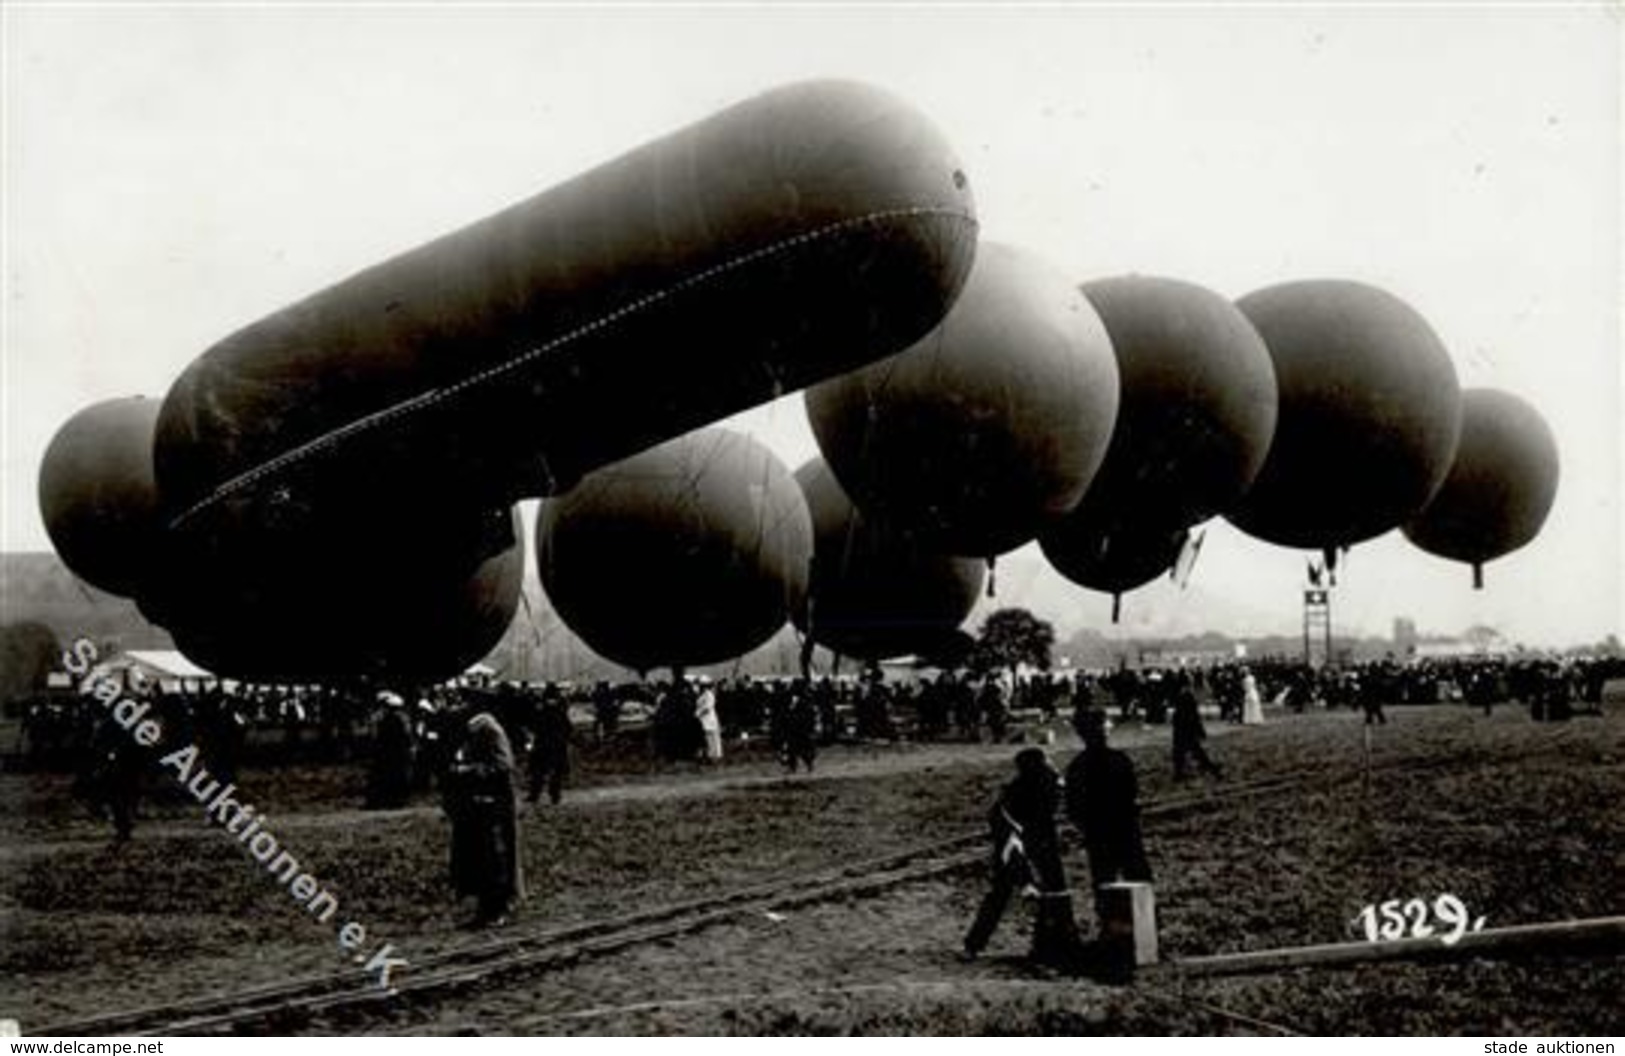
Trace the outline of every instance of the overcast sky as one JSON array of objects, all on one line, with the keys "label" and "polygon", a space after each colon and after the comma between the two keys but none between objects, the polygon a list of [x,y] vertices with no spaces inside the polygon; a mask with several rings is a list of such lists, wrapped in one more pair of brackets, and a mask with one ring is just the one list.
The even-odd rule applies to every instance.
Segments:
[{"label": "overcast sky", "polygon": [[[1463,384],[1505,387],[1535,404],[1555,428],[1563,465],[1556,506],[1539,540],[1488,568],[1487,590],[1472,592],[1468,570],[1418,553],[1396,533],[1355,549],[1337,599],[1340,626],[1386,633],[1396,615],[1445,632],[1485,621],[1530,644],[1593,641],[1622,629],[1620,16],[1601,5],[1563,9],[1093,9],[765,8],[553,9],[285,8],[281,9],[31,8],[5,6],[4,550],[49,548],[34,498],[39,459],[57,425],[89,401],[136,393],[160,395],[190,359],[231,330],[367,265],[494,211],[651,138],[774,85],[807,77],[848,76],[888,87],[933,116],[960,153],[976,192],[984,236],[1037,250],[1080,280],[1131,271],[1183,278],[1230,296],[1306,276],[1355,278],[1390,289],[1427,317],[1451,351]],[[1257,629],[1297,627],[1303,558],[1215,525],[1187,595],[1159,589],[1139,607],[1172,627],[1224,626],[1244,606]],[[795,466],[815,451],[796,398],[741,418]],[[1062,625],[1098,625],[1105,617],[1100,596],[1047,583],[1042,594],[1067,600]]]}]

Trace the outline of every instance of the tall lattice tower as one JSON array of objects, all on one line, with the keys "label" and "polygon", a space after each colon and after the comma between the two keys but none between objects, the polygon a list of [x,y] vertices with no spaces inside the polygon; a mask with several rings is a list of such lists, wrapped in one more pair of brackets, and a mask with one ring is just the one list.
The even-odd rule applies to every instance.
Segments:
[{"label": "tall lattice tower", "polygon": [[1304,590],[1303,637],[1304,662],[1312,667],[1322,667],[1329,663],[1332,658],[1330,589],[1313,581]]}]

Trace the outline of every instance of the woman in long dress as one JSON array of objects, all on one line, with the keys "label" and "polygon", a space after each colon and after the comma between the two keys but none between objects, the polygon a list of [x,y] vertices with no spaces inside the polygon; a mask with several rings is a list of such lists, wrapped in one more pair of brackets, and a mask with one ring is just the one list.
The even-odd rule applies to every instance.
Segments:
[{"label": "woman in long dress", "polygon": [[459,897],[477,897],[476,927],[500,923],[523,895],[521,858],[517,835],[517,797],[515,787],[515,760],[510,741],[499,722],[490,714],[481,712],[469,721],[465,743],[455,757],[446,780],[446,809],[452,825],[451,878]]},{"label": "woman in long dress", "polygon": [[1256,678],[1251,671],[1246,671],[1243,677],[1243,701],[1242,724],[1247,725],[1258,725],[1264,722],[1261,696]]}]

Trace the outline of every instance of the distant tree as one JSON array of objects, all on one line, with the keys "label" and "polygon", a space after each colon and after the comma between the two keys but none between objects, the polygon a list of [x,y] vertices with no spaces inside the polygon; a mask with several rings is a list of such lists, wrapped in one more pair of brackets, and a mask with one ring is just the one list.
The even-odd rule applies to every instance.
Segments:
[{"label": "distant tree", "polygon": [[0,625],[0,701],[9,701],[27,696],[43,688],[49,675],[59,660],[60,646],[54,633],[42,623],[30,621]]},{"label": "distant tree", "polygon": [[1051,624],[1038,618],[1024,608],[1004,608],[991,613],[984,622],[971,654],[970,665],[976,671],[984,673],[1001,668],[1008,670],[1014,678],[1018,665],[1025,664],[1047,671],[1051,666],[1051,656],[1055,641],[1055,631]]}]

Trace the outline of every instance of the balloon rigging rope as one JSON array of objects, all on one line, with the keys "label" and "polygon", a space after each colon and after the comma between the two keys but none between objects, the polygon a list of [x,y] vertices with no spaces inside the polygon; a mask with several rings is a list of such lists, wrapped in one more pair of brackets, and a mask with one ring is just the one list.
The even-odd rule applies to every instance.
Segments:
[{"label": "balloon rigging rope", "polygon": [[218,486],[171,521],[170,528],[178,528],[192,518],[236,494],[359,435],[379,429],[402,418],[436,406],[527,367],[539,359],[603,331],[715,279],[795,249],[861,227],[923,217],[938,217],[962,221],[974,229],[976,220],[961,209],[919,206],[872,212],[833,223],[780,240],[706,268],[671,285],[635,299],[592,320],[563,333],[515,357],[451,385],[433,389],[353,421],[306,442]]}]

